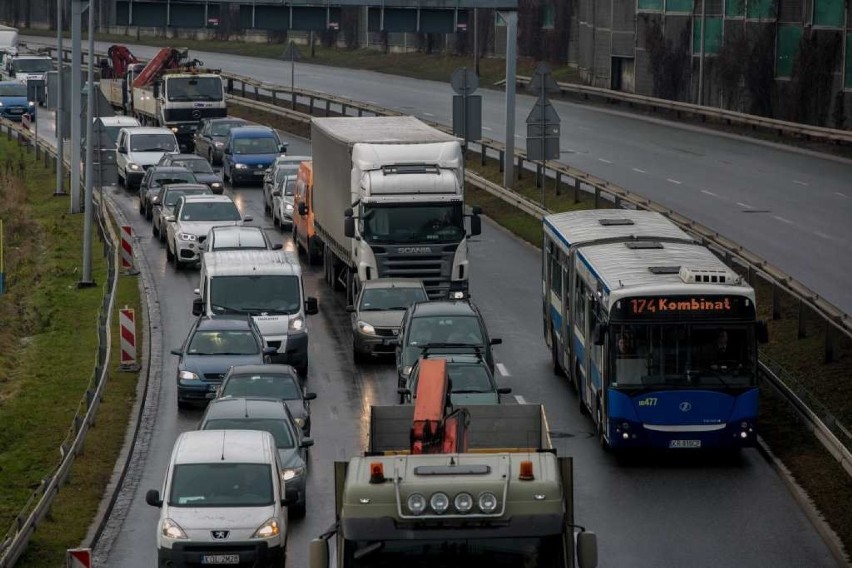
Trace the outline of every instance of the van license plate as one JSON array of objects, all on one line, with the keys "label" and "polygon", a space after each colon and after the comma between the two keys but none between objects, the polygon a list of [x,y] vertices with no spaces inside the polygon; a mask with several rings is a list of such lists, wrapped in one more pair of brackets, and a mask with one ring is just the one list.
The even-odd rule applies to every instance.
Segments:
[{"label": "van license plate", "polygon": [[701,448],[701,440],[671,440],[668,448]]},{"label": "van license plate", "polygon": [[239,564],[240,559],[238,554],[228,554],[224,555],[203,555],[201,563],[207,565],[226,565]]}]

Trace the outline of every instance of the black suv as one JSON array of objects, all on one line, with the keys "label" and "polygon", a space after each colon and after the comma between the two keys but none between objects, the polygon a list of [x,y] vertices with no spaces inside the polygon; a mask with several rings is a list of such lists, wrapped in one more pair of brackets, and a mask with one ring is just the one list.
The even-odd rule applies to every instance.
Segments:
[{"label": "black suv", "polygon": [[398,387],[405,387],[413,366],[419,358],[424,347],[428,346],[430,354],[447,353],[481,352],[489,369],[493,374],[494,362],[491,346],[502,343],[501,338],[490,338],[480,311],[474,304],[466,301],[432,301],[414,303],[405,312],[397,339],[389,342],[396,345],[396,358],[398,377]]}]

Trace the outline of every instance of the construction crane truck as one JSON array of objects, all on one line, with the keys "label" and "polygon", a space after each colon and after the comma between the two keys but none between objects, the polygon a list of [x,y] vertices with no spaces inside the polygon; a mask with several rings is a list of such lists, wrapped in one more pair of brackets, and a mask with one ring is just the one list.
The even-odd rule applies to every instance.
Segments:
[{"label": "construction crane truck", "polygon": [[572,458],[556,456],[542,405],[475,405],[453,410],[447,397],[449,389],[444,359],[424,359],[416,405],[372,406],[368,450],[363,456],[335,464],[336,521],[331,528],[310,544],[310,568],[329,568],[329,541],[336,537],[336,568],[431,568],[443,566],[498,566],[502,568],[572,568],[593,568],[597,563],[596,535],[574,524]]},{"label": "construction crane truck", "polygon": [[101,61],[101,90],[112,106],[137,119],[144,126],[161,126],[169,128],[174,132],[183,151],[192,151],[194,147],[193,138],[201,119],[227,116],[223,83],[218,70],[205,70],[202,62],[190,58],[187,51],[173,48],[163,48],[146,64],[139,62],[125,46],[114,45],[109,48],[107,58]]}]

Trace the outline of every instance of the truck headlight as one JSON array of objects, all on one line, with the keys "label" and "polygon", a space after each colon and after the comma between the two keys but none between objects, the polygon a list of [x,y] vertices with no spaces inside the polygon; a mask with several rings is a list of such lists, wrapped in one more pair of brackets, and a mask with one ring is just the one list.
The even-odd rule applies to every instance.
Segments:
[{"label": "truck headlight", "polygon": [[498,503],[497,496],[490,492],[484,492],[479,495],[478,502],[479,509],[485,514],[492,513],[496,510]]},{"label": "truck headlight", "polygon": [[178,238],[183,241],[197,241],[197,236],[193,234],[185,233],[184,234],[183,232],[178,234]]},{"label": "truck headlight", "polygon": [[409,510],[412,514],[417,515],[422,514],[425,510],[427,503],[425,498],[422,494],[414,493],[408,496],[407,505]]},{"label": "truck headlight", "polygon": [[246,169],[249,167],[245,164],[239,163],[235,163],[234,166],[237,169]]},{"label": "truck headlight", "polygon": [[199,376],[195,373],[188,371],[179,371],[178,376],[179,380],[184,381],[192,381],[199,380]]},{"label": "truck headlight", "polygon": [[362,321],[358,321],[357,326],[360,332],[369,335],[376,335],[375,328],[370,324]]},{"label": "truck headlight", "polygon": [[128,163],[126,168],[134,171],[138,171],[142,168],[140,166],[134,163]]},{"label": "truck headlight", "polygon": [[304,319],[301,317],[296,317],[289,321],[288,327],[288,331],[302,331],[304,328]]},{"label": "truck headlight", "polygon": [[273,518],[268,520],[259,527],[252,536],[252,538],[268,538],[276,536],[280,534],[280,527],[278,521]]},{"label": "truck headlight", "polygon": [[171,519],[167,518],[163,520],[161,530],[164,537],[175,540],[183,539],[187,539],[187,535],[181,527]]},{"label": "truck headlight", "polygon": [[430,505],[431,509],[437,513],[441,514],[447,511],[450,502],[448,497],[445,493],[441,492],[437,492],[432,494],[430,498]]},{"label": "truck headlight", "polygon": [[454,499],[454,506],[457,511],[461,513],[468,513],[472,509],[473,505],[473,498],[470,494],[462,492],[456,495]]},{"label": "truck headlight", "polygon": [[282,477],[284,481],[288,481],[293,479],[304,474],[305,468],[303,467],[298,467],[294,468],[287,468],[282,471]]}]

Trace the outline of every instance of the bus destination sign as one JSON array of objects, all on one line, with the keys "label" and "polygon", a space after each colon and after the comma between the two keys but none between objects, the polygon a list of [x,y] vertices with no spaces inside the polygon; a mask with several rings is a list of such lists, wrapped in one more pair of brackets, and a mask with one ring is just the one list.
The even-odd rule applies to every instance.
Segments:
[{"label": "bus destination sign", "polygon": [[636,319],[750,319],[755,317],[754,304],[749,298],[741,296],[690,296],[676,295],[674,296],[645,296],[620,299],[612,308],[611,318],[636,320]]}]

